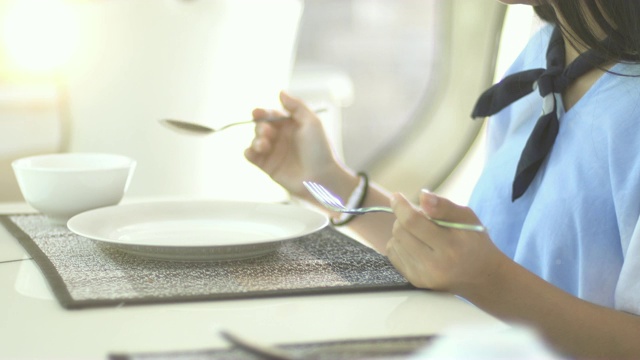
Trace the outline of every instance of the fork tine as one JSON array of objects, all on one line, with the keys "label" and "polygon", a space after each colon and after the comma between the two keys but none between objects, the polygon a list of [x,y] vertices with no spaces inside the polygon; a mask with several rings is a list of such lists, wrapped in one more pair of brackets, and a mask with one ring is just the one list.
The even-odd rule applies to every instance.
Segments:
[{"label": "fork tine", "polygon": [[304,181],[303,184],[314,198],[321,204],[327,207],[331,208],[330,204],[328,203],[324,197],[324,194],[319,191],[316,183],[308,181]]},{"label": "fork tine", "polygon": [[319,184],[315,184],[318,191],[322,194],[325,201],[335,207],[342,208],[344,208],[344,205],[341,199],[340,199],[323,186]]},{"label": "fork tine", "polygon": [[323,198],[321,198],[314,187],[314,185],[312,182],[304,181],[303,180],[303,184],[305,187],[314,198],[321,203],[325,203],[324,202]]},{"label": "fork tine", "polygon": [[315,199],[319,202],[324,206],[330,209],[335,211],[339,211],[345,207],[333,196],[321,185],[311,181],[303,181],[303,184]]}]

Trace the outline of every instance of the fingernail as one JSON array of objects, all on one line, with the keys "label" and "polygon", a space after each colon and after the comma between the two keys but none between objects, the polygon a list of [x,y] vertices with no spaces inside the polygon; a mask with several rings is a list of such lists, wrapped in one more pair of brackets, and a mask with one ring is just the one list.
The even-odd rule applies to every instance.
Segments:
[{"label": "fingernail", "polygon": [[287,102],[290,98],[290,94],[289,96],[288,92],[284,91],[284,90],[280,92],[280,96],[281,100],[287,100]]},{"label": "fingernail", "polygon": [[256,124],[256,134],[259,135],[264,135],[265,129],[265,128],[264,124],[263,124],[259,122],[259,123]]},{"label": "fingernail", "polygon": [[253,143],[253,150],[259,153],[263,151],[264,149],[264,140],[260,139],[255,139]]},{"label": "fingernail", "polygon": [[438,202],[438,197],[427,189],[422,189],[421,192],[426,203],[432,207],[436,206]]},{"label": "fingernail", "polygon": [[392,208],[395,207],[398,202],[398,195],[396,194],[392,194],[390,201],[390,205]]}]

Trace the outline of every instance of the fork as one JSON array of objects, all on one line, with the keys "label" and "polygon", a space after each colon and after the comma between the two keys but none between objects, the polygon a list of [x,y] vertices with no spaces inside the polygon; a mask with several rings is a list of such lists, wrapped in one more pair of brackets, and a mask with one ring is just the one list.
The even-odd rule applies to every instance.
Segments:
[{"label": "fork", "polygon": [[[332,211],[350,214],[359,215],[367,213],[380,212],[393,213],[393,211],[390,207],[378,206],[355,208],[350,209],[346,207],[340,198],[323,186],[315,182],[309,181],[303,181],[303,184],[313,197],[321,204]],[[481,225],[461,223],[434,219],[425,214],[429,220],[440,226],[455,229],[479,232],[485,232],[487,228]]]}]

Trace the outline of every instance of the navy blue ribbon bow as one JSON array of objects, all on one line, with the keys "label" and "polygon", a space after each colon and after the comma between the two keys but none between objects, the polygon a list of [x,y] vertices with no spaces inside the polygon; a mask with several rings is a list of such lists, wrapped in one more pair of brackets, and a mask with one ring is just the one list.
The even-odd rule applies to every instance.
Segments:
[{"label": "navy blue ribbon bow", "polygon": [[592,50],[584,52],[565,68],[565,52],[564,41],[560,29],[556,27],[551,36],[546,55],[547,64],[546,69],[534,69],[515,73],[506,77],[498,83],[492,86],[481,95],[474,108],[472,114],[473,118],[484,117],[494,115],[512,103],[537,89],[543,99],[542,113],[526,143],[517,166],[516,173],[513,181],[512,202],[523,195],[535,177],[540,167],[552,148],[559,130],[558,105],[564,90],[576,79],[604,63],[605,59]]}]

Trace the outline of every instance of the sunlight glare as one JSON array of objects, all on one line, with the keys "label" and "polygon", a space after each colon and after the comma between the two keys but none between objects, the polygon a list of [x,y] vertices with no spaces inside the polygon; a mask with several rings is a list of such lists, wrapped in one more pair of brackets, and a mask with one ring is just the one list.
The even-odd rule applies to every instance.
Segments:
[{"label": "sunlight glare", "polygon": [[78,38],[78,29],[77,22],[70,4],[62,0],[49,0],[45,1],[31,0],[15,0],[7,9],[2,28],[2,40],[8,58],[17,71],[26,71],[31,73],[44,74],[59,70],[69,61],[75,49]]}]

